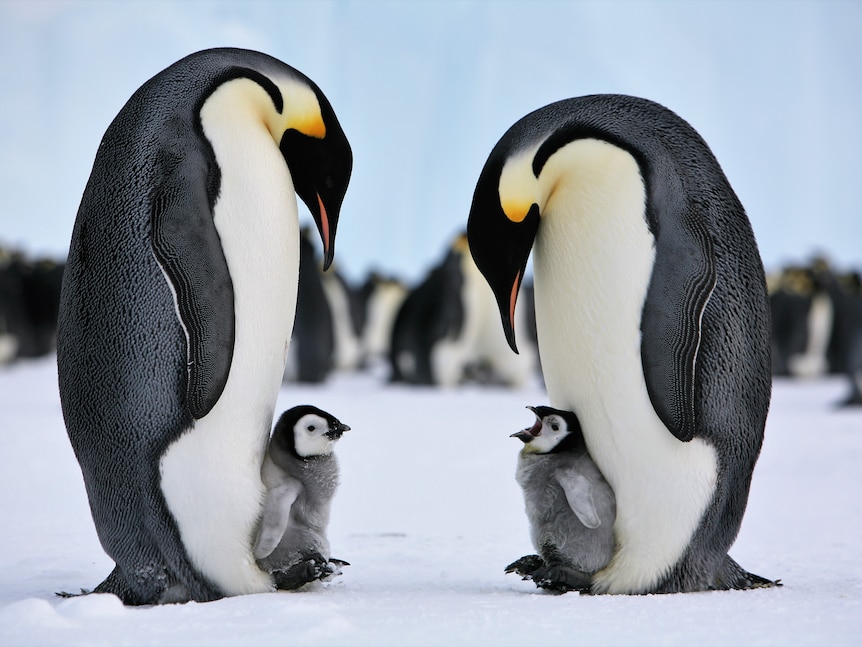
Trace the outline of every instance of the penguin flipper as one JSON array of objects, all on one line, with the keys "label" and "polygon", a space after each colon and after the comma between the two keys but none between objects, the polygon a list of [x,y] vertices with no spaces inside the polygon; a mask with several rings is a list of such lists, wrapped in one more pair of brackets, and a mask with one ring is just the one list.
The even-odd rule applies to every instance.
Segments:
[{"label": "penguin flipper", "polygon": [[253,551],[255,559],[263,559],[269,556],[279,544],[288,526],[291,507],[300,493],[300,483],[292,478],[287,478],[279,485],[271,489],[267,492],[257,539]]},{"label": "penguin flipper", "polygon": [[642,314],[641,329],[642,333],[641,354],[647,391],[656,413],[671,433],[680,440],[686,442],[692,439],[698,426],[695,417],[695,391],[696,367],[701,340],[701,318],[717,281],[713,242],[700,213],[694,212],[692,206],[671,204],[657,206],[662,221],[656,243],[655,262]]},{"label": "penguin flipper", "polygon": [[584,526],[591,529],[598,528],[601,524],[601,519],[598,513],[593,496],[593,487],[589,480],[582,475],[568,470],[556,476],[565,494],[570,507]]},{"label": "penguin flipper", "polygon": [[166,171],[153,196],[151,219],[153,252],[173,290],[177,308],[187,339],[188,385],[187,390],[189,410],[196,419],[204,417],[217,402],[225,387],[232,359],[235,335],[234,302],[233,285],[219,236],[214,223],[212,207],[216,191],[211,187],[217,184],[217,173],[212,173],[202,155],[189,154],[181,159],[173,159],[165,152],[161,165]]}]

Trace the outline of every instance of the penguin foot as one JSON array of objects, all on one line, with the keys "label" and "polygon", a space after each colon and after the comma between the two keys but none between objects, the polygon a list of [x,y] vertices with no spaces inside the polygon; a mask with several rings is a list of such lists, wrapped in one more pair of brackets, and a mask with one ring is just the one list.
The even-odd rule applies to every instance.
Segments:
[{"label": "penguin foot", "polygon": [[189,591],[183,584],[175,584],[166,588],[159,597],[158,604],[184,604],[193,600]]},{"label": "penguin foot", "polygon": [[710,588],[717,590],[741,590],[778,587],[783,586],[781,580],[770,580],[761,576],[748,572],[740,566],[731,558],[727,556],[720,573],[717,575],[713,584]]},{"label": "penguin foot", "polygon": [[309,583],[316,581],[328,581],[341,574],[341,567],[350,564],[346,561],[338,559],[327,559],[318,553],[309,553],[301,561],[286,568],[272,571],[277,590],[296,590]]},{"label": "penguin foot", "polygon": [[591,579],[589,575],[583,572],[562,564],[549,564],[538,569],[533,573],[531,578],[538,587],[554,593],[565,593],[571,591],[585,591],[590,589]]},{"label": "penguin foot", "polygon": [[274,570],[272,573],[277,589],[284,590],[295,590],[306,584],[320,579],[326,566],[326,560],[318,554],[314,554],[293,565],[283,569]]},{"label": "penguin foot", "polygon": [[137,569],[139,579],[134,580],[134,588],[123,572],[117,565],[104,581],[87,593],[103,594],[103,593],[116,595],[125,605],[136,606],[159,604],[177,604],[191,601],[204,602],[220,599],[224,596],[212,587],[192,577],[181,583],[168,573],[166,568],[157,566]]},{"label": "penguin foot", "polygon": [[[166,589],[157,600],[157,604],[183,604],[191,601],[191,597],[187,588],[179,583]],[[90,595],[94,593],[104,593],[104,591],[90,590],[81,588],[79,593],[74,593],[63,591],[55,592],[56,596],[66,599]]]},{"label": "penguin foot", "polygon": [[544,566],[544,562],[540,555],[527,555],[520,558],[506,567],[505,573],[515,573],[522,577],[522,579],[527,580],[532,579],[533,574],[539,569]]},{"label": "penguin foot", "polygon": [[540,555],[528,555],[522,557],[506,567],[505,573],[515,573],[521,576],[523,580],[531,580],[540,588],[555,593],[565,593],[571,591],[588,591],[591,584],[591,579],[589,575],[561,563],[546,563]]}]

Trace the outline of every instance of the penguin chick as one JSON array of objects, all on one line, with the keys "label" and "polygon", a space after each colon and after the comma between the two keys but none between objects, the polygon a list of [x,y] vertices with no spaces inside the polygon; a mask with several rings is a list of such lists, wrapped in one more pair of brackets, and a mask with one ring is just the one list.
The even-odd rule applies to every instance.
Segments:
[{"label": "penguin chick", "polygon": [[517,462],[516,479],[524,491],[525,507],[530,525],[532,543],[539,554],[522,557],[508,566],[506,572],[514,572],[535,582],[538,587],[560,593],[575,590],[588,591],[591,584],[591,575],[609,564],[614,548],[614,525],[616,510],[614,493],[588,454],[579,422],[574,413],[545,406],[529,407],[538,418],[533,426],[511,435],[525,442]]},{"label": "penguin chick", "polygon": [[350,427],[342,423],[330,414],[310,405],[301,405],[285,411],[275,426],[261,472],[263,482],[267,489],[262,515],[254,548],[254,555],[259,566],[273,575],[276,589],[294,590],[314,580],[326,580],[340,573],[340,567],[349,563],[330,558],[330,548],[326,533],[330,515],[331,502],[338,484],[339,470],[333,450],[335,444]]}]

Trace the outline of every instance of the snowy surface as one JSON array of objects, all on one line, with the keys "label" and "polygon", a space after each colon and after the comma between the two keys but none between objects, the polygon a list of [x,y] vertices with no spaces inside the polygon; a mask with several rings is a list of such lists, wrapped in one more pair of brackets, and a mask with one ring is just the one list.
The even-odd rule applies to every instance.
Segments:
[{"label": "snowy surface", "polygon": [[61,599],[53,593],[95,586],[113,566],[99,545],[89,513],[81,475],[64,432],[52,358],[0,369],[0,645],[351,645],[702,645],[859,645],[862,634],[862,553],[858,544],[862,520],[860,493],[862,453],[862,412],[834,409],[845,390],[844,382],[776,383],[763,453],[756,470],[746,519],[731,554],[748,570],[785,581],[779,589],[658,596],[556,596],[537,592],[534,586],[502,571],[510,561],[531,551],[521,497],[513,475],[519,442],[507,436],[533,421],[525,405],[546,402],[538,384],[523,390],[471,387],[451,391],[385,386],[379,377],[339,374],[323,387],[285,386],[279,408],[308,401],[332,412],[353,428],[338,445],[343,480],[335,501],[330,536],[334,555],[352,563],[337,580],[311,591],[243,596],[209,603],[130,609],[109,595]]}]

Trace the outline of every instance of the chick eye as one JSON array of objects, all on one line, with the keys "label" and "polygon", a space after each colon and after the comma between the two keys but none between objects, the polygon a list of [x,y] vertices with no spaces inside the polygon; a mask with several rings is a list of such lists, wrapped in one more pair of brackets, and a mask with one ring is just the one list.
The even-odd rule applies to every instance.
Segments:
[{"label": "chick eye", "polygon": [[311,432],[315,430],[316,427],[314,425],[310,425],[307,427],[307,431]]},{"label": "chick eye", "polygon": [[559,429],[559,425],[555,423],[554,422],[551,426],[552,430],[554,431],[558,431]]}]

